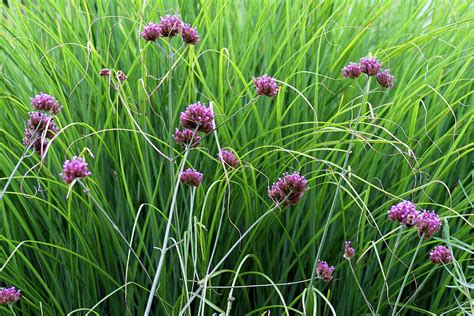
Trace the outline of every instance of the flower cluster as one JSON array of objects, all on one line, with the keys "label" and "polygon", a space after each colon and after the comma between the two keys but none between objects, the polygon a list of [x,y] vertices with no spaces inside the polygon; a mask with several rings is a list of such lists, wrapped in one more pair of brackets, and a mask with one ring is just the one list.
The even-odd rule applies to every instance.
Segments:
[{"label": "flower cluster", "polygon": [[52,114],[57,114],[61,111],[61,107],[58,101],[53,97],[47,94],[41,93],[37,95],[33,98],[32,97],[31,103],[34,109],[38,111],[41,111]]},{"label": "flower cluster", "polygon": [[84,178],[91,174],[87,167],[88,165],[83,158],[78,157],[74,157],[70,160],[66,160],[63,165],[63,171],[61,175],[66,184],[71,184],[74,180]]},{"label": "flower cluster", "polygon": [[128,79],[127,75],[122,71],[121,70],[117,71],[117,72],[116,76],[119,81],[124,81]]},{"label": "flower cluster", "polygon": [[201,183],[203,178],[203,174],[193,169],[189,168],[188,169],[180,173],[180,182],[191,186],[198,187]]},{"label": "flower cluster", "polygon": [[436,233],[439,231],[442,225],[441,221],[438,215],[434,212],[426,211],[425,209],[417,218],[416,225],[418,229],[419,237],[424,236],[424,238],[430,238]]},{"label": "flower cluster", "polygon": [[21,295],[21,291],[15,288],[16,287],[6,288],[2,287],[1,289],[0,287],[0,305],[8,305],[12,304],[16,302],[20,299]]},{"label": "flower cluster", "polygon": [[54,136],[58,130],[54,122],[54,118],[45,113],[39,112],[30,112],[29,116],[24,133],[23,144],[27,147],[34,149],[41,157],[44,155],[46,148],[49,142]]},{"label": "flower cluster", "polygon": [[350,241],[346,241],[345,244],[345,248],[344,257],[349,260],[353,258],[355,255],[355,249],[351,247],[351,243]]},{"label": "flower cluster", "polygon": [[103,77],[108,77],[110,74],[110,69],[106,68],[104,68],[100,70],[99,75]]},{"label": "flower cluster", "polygon": [[316,270],[317,277],[323,280],[324,282],[328,283],[332,281],[333,277],[333,275],[332,275],[335,268],[333,266],[329,266],[327,262],[325,261],[319,261],[317,265]]},{"label": "flower cluster", "polygon": [[232,150],[228,150],[222,149],[217,155],[220,161],[226,165],[232,168],[236,168],[238,166],[239,162],[238,158],[235,155]]},{"label": "flower cluster", "polygon": [[267,75],[263,75],[254,79],[254,82],[256,89],[258,95],[273,97],[277,95],[278,91],[278,87],[275,81],[275,79]]},{"label": "flower cluster", "polygon": [[174,137],[177,143],[183,146],[188,147],[186,146],[193,147],[198,147],[201,140],[201,138],[197,133],[192,130],[186,128],[182,130],[176,129]]},{"label": "flower cluster", "polygon": [[403,225],[410,227],[416,224],[416,219],[420,212],[416,210],[416,206],[410,201],[403,201],[392,206],[388,212],[388,219],[392,221],[396,221]]},{"label": "flower cluster", "polygon": [[213,123],[214,115],[211,109],[207,107],[203,104],[198,102],[188,106],[185,111],[180,114],[180,122],[182,127],[207,133],[211,132],[213,129]]},{"label": "flower cluster", "polygon": [[375,76],[378,83],[383,87],[388,88],[392,88],[393,84],[394,76],[390,73],[389,69],[381,70],[381,64],[379,60],[372,56],[361,58],[359,64],[351,62],[346,66],[342,69],[342,75],[346,78],[354,79],[360,76],[361,73],[364,73],[368,76]]},{"label": "flower cluster", "polygon": [[283,203],[283,206],[296,205],[302,197],[307,187],[307,181],[305,177],[296,172],[292,174],[285,173],[282,178],[279,178],[277,182],[273,184],[271,188],[268,191],[269,196],[274,202],[278,204]]},{"label": "flower cluster", "polygon": [[194,45],[198,43],[200,39],[196,28],[191,27],[189,24],[184,24],[181,20],[178,15],[167,15],[160,18],[160,23],[158,24],[151,22],[146,26],[140,34],[143,39],[147,41],[156,41],[158,38],[163,37],[171,38],[181,33],[182,37],[184,43],[190,45]]},{"label": "flower cluster", "polygon": [[447,247],[443,246],[436,246],[429,254],[429,258],[431,262],[435,264],[439,264],[441,263],[445,264],[449,263],[452,259],[451,253],[449,249]]}]

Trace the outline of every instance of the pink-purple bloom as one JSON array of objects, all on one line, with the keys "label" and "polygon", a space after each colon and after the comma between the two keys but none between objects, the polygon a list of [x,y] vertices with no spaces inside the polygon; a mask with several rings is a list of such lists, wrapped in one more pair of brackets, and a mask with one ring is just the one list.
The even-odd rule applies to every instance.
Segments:
[{"label": "pink-purple bloom", "polygon": [[278,91],[278,87],[275,81],[275,79],[267,75],[263,75],[254,79],[254,83],[256,88],[257,94],[265,96],[273,97],[277,95]]},{"label": "pink-purple bloom", "polygon": [[174,137],[177,143],[183,146],[198,147],[201,140],[201,138],[197,133],[192,130],[186,128],[182,130],[176,129]]},{"label": "pink-purple bloom", "polygon": [[110,75],[110,69],[106,68],[104,68],[100,70],[99,75],[103,77],[106,77]]},{"label": "pink-purple bloom", "polygon": [[50,95],[42,93],[38,94],[40,95],[36,95],[33,99],[32,97],[31,103],[34,109],[38,111],[43,111],[47,113],[53,114],[57,114],[61,111],[61,107],[59,103],[55,98]]},{"label": "pink-purple bloom", "polygon": [[274,202],[278,204],[283,203],[283,206],[295,205],[299,202],[307,188],[307,181],[305,177],[300,175],[297,171],[292,174],[284,173],[283,177],[278,179],[278,181],[272,185],[272,186],[268,191],[269,196]]},{"label": "pink-purple bloom", "polygon": [[232,167],[230,168],[235,168],[238,166],[239,162],[238,158],[235,155],[232,150],[228,150],[222,149],[221,150],[218,154],[218,156],[219,160],[227,166]]},{"label": "pink-purple bloom", "polygon": [[342,74],[345,78],[349,78],[353,79],[359,77],[361,73],[361,70],[357,63],[350,62],[347,66],[342,69]]},{"label": "pink-purple bloom", "polygon": [[188,106],[185,111],[180,113],[180,122],[183,127],[188,129],[201,131],[207,133],[211,132],[213,129],[213,123],[214,115],[211,109],[207,107],[203,104],[198,102]]},{"label": "pink-purple bloom", "polygon": [[64,181],[68,184],[72,183],[75,179],[81,179],[89,176],[92,173],[88,169],[88,165],[83,158],[74,156],[71,160],[66,160],[63,165],[63,171],[61,175]]},{"label": "pink-purple bloom", "polygon": [[160,25],[156,24],[152,22],[149,22],[149,23],[143,30],[140,34],[143,39],[147,41],[154,41],[158,39],[161,35],[161,30]]},{"label": "pink-purple bloom", "polygon": [[316,271],[317,277],[321,279],[325,282],[328,283],[332,281],[333,277],[333,275],[332,275],[335,268],[333,266],[329,266],[327,262],[325,261],[319,261],[317,265]]},{"label": "pink-purple bloom", "polygon": [[50,139],[52,139],[58,130],[54,122],[54,118],[44,113],[40,112],[30,112],[26,127],[24,133],[23,143],[24,145],[33,149],[42,156],[43,156]]},{"label": "pink-purple bloom", "polygon": [[180,182],[182,183],[189,184],[187,185],[198,187],[201,183],[203,178],[203,174],[193,169],[189,168],[187,170],[183,171],[180,175]]},{"label": "pink-purple bloom", "polygon": [[433,235],[439,231],[442,225],[441,221],[439,217],[434,211],[428,211],[424,210],[417,218],[416,225],[418,229],[419,237],[423,236],[428,239],[432,237]]},{"label": "pink-purple bloom", "polygon": [[128,77],[126,75],[123,71],[119,70],[118,72],[117,70],[117,75],[116,75],[118,80],[123,81],[127,80]]},{"label": "pink-purple bloom", "polygon": [[416,206],[412,202],[408,201],[402,201],[397,204],[392,206],[388,212],[388,219],[392,221],[396,221],[403,225],[405,225],[409,227],[415,225],[419,213],[420,212],[416,210]]},{"label": "pink-purple bloom", "polygon": [[345,244],[345,249],[344,256],[345,258],[350,260],[351,259],[355,256],[355,249],[351,247],[351,243],[350,241],[346,241]]},{"label": "pink-purple bloom", "polygon": [[360,59],[360,63],[359,65],[361,72],[362,72],[370,76],[374,76],[378,73],[381,66],[381,64],[379,60],[378,61],[375,57],[369,56],[371,57],[364,57]]},{"label": "pink-purple bloom", "polygon": [[392,88],[393,86],[393,84],[394,76],[390,74],[390,73],[389,69],[384,69],[386,70],[379,71],[376,75],[377,82],[382,86],[386,88]]},{"label": "pink-purple bloom", "polygon": [[452,259],[451,253],[449,249],[447,247],[443,246],[436,246],[429,254],[429,258],[432,263],[434,264],[438,264],[442,263],[445,264],[449,263]]},{"label": "pink-purple bloom", "polygon": [[176,15],[167,15],[164,17],[160,17],[160,23],[159,25],[161,36],[166,37],[173,37],[180,33],[183,27],[183,23],[180,18]]},{"label": "pink-purple bloom", "polygon": [[195,45],[199,42],[200,38],[197,32],[197,29],[192,27],[188,24],[185,24],[182,29],[181,33],[182,35],[183,42],[189,45]]},{"label": "pink-purple bloom", "polygon": [[1,288],[0,289],[0,305],[8,305],[12,304],[16,302],[20,299],[21,295],[21,291],[13,287],[7,288],[3,287]]}]

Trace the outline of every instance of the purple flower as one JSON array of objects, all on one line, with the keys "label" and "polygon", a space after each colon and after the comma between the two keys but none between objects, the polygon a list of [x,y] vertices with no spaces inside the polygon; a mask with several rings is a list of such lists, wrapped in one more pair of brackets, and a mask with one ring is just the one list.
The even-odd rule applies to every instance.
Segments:
[{"label": "purple flower", "polygon": [[342,75],[346,78],[351,78],[351,79],[359,77],[361,73],[361,70],[359,66],[355,63],[352,62],[342,69]]},{"label": "purple flower", "polygon": [[442,225],[441,221],[438,215],[434,212],[432,212],[424,210],[417,218],[416,225],[418,229],[419,235],[420,237],[424,235],[425,238],[430,238],[436,233],[439,231]]},{"label": "purple flower", "polygon": [[277,182],[273,184],[271,188],[268,191],[269,196],[276,204],[283,203],[284,207],[291,205],[293,206],[297,204],[302,197],[307,187],[307,181],[303,175],[302,177],[299,173],[295,172],[292,174],[284,173],[282,178],[279,178]]},{"label": "purple flower", "polygon": [[1,289],[0,287],[0,305],[7,305],[12,304],[16,302],[20,299],[21,295],[21,291],[15,288],[16,287],[6,288],[2,287]]},{"label": "purple flower", "polygon": [[[193,131],[189,129],[184,129],[181,131],[178,129],[176,129],[175,134],[175,139],[177,143],[183,146],[188,146],[195,147],[199,146],[199,142],[201,141],[201,137],[196,133]],[[193,142],[192,146],[191,142]]]},{"label": "purple flower", "polygon": [[449,249],[447,247],[443,246],[436,246],[429,254],[429,258],[432,263],[434,264],[438,264],[442,263],[444,264],[449,263],[452,259],[451,253]]},{"label": "purple flower", "polygon": [[106,68],[104,68],[100,70],[99,75],[105,77],[109,76],[110,74],[110,69]]},{"label": "purple flower", "polygon": [[180,33],[183,27],[183,23],[177,15],[167,15],[164,17],[160,17],[160,23],[159,25],[161,36],[166,37],[173,37],[179,33]]},{"label": "purple flower", "polygon": [[319,261],[317,265],[316,272],[317,276],[321,279],[327,283],[328,283],[333,279],[333,275],[332,275],[335,268],[333,266],[329,266],[326,261]]},{"label": "purple flower", "polygon": [[392,88],[393,86],[393,82],[394,76],[390,74],[389,68],[385,70],[379,71],[376,75],[377,82],[382,86],[386,88]]},{"label": "purple flower", "polygon": [[257,94],[272,97],[276,96],[278,92],[278,88],[274,78],[271,77],[267,75],[263,75],[254,79],[254,83],[257,91]]},{"label": "purple flower", "polygon": [[193,169],[189,168],[187,170],[183,171],[180,175],[180,182],[183,183],[188,184],[188,185],[197,187],[201,184],[203,176],[203,174]]},{"label": "purple flower", "polygon": [[58,130],[54,122],[54,118],[44,113],[40,112],[30,112],[29,116],[24,133],[23,144],[28,147],[28,146],[33,149],[42,156],[43,156],[50,139],[52,139]]},{"label": "purple flower", "polygon": [[198,102],[188,106],[185,111],[180,113],[180,122],[183,127],[188,129],[201,131],[207,133],[211,132],[213,129],[213,123],[214,115],[211,109],[207,107],[203,104]]},{"label": "purple flower", "polygon": [[43,111],[48,113],[55,114],[59,113],[61,111],[61,107],[58,101],[53,97],[47,94],[41,93],[37,95],[33,98],[32,97],[31,103],[34,109],[38,111]]},{"label": "purple flower", "polygon": [[375,58],[373,57],[364,57],[360,59],[360,68],[361,72],[365,73],[370,76],[373,76],[377,74],[381,66],[380,62]]},{"label": "purple flower", "polygon": [[66,160],[63,165],[63,171],[61,175],[64,181],[68,184],[72,183],[75,179],[79,179],[87,177],[91,174],[87,167],[88,165],[83,158],[78,157],[74,156],[71,160]]},{"label": "purple flower", "polygon": [[239,161],[233,152],[230,150],[221,149],[217,156],[218,156],[219,160],[226,165],[232,168],[236,168],[238,166],[239,162]]},{"label": "purple flower", "polygon": [[128,77],[127,77],[123,71],[119,70],[117,73],[117,75],[116,75],[118,80],[123,81],[127,80]]},{"label": "purple flower", "polygon": [[344,256],[345,258],[350,260],[351,259],[355,256],[355,249],[351,247],[351,243],[350,241],[346,241],[345,244],[345,251]]},{"label": "purple flower", "polygon": [[159,25],[151,22],[149,22],[149,23],[140,34],[144,40],[149,41],[154,41],[158,39],[161,35],[161,29]]},{"label": "purple flower", "polygon": [[416,210],[416,206],[410,201],[403,201],[392,206],[388,212],[388,219],[392,221],[397,221],[401,224],[410,227],[416,224],[416,220],[420,212]]},{"label": "purple flower", "polygon": [[182,35],[182,38],[185,43],[189,45],[195,45],[199,42],[200,38],[197,32],[197,29],[192,27],[188,24],[185,24],[181,31]]}]

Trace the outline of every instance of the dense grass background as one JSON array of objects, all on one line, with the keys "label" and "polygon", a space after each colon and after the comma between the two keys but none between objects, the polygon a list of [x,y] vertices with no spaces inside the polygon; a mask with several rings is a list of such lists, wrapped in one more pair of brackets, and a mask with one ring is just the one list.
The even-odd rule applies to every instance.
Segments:
[{"label": "dense grass background", "polygon": [[[22,137],[31,97],[42,91],[56,97],[64,107],[57,120],[62,129],[42,164],[36,154],[24,160],[1,202],[0,285],[20,287],[24,295],[15,308],[18,315],[54,315],[67,314],[118,315],[143,313],[155,270],[163,237],[181,150],[168,138],[178,124],[179,113],[193,101],[213,102],[217,124],[225,123],[217,131],[220,146],[233,148],[242,160],[241,167],[226,174],[216,158],[217,146],[214,134],[205,139],[202,147],[191,152],[187,163],[205,173],[203,185],[196,190],[194,204],[190,188],[180,187],[170,246],[154,307],[156,315],[176,315],[184,307],[192,291],[250,225],[272,205],[265,191],[283,172],[297,170],[308,177],[310,186],[299,206],[271,213],[239,246],[207,284],[207,290],[190,304],[194,315],[205,306],[204,315],[226,311],[229,296],[235,297],[231,314],[283,314],[287,307],[293,315],[301,312],[318,247],[324,246],[321,257],[336,267],[332,284],[316,281],[318,303],[315,314],[357,315],[370,312],[342,255],[345,240],[352,240],[359,256],[352,262],[358,280],[372,306],[382,297],[380,313],[390,313],[418,241],[415,230],[403,231],[394,267],[386,281],[385,276],[392,248],[398,235],[397,225],[386,220],[387,209],[401,199],[411,199],[421,208],[433,209],[445,219],[444,231],[422,245],[401,301],[403,305],[434,267],[427,259],[431,247],[447,243],[454,253],[455,263],[435,269],[414,301],[408,302],[402,314],[473,313],[470,291],[473,283],[472,184],[473,137],[472,78],[473,6],[467,1],[226,1],[122,1],[114,0],[64,1],[40,0],[32,2],[9,1],[2,9],[0,85],[0,178],[3,187],[23,153]],[[159,46],[145,43],[138,35],[145,24],[167,13],[176,13],[199,29],[202,41],[195,47],[183,48],[177,38],[173,42],[175,53],[172,127],[168,121],[168,60]],[[361,101],[359,87],[339,74],[342,66],[371,52],[381,59],[396,77],[395,88],[388,90],[373,86],[357,131],[351,130]],[[58,174],[65,159],[83,152],[94,175],[84,181],[91,193],[128,239],[146,268],[146,273],[91,198],[77,185],[70,193]],[[256,96],[251,79],[266,72],[284,82],[276,99],[259,98],[242,111],[242,107]],[[320,242],[352,132],[356,134],[348,175],[344,178],[324,245]],[[124,71],[129,77],[118,93],[97,73],[105,67]],[[176,157],[173,168],[154,148]],[[192,206],[192,231],[188,230],[188,218]],[[158,42],[167,51],[166,40]],[[235,277],[236,288],[229,292]]]}]

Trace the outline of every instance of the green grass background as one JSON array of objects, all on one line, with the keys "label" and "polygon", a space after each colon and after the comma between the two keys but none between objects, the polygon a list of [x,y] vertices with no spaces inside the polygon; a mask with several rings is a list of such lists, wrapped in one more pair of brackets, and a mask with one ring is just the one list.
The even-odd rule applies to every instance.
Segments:
[{"label": "green grass background", "polygon": [[[93,175],[84,183],[127,238],[132,238],[135,250],[153,279],[164,233],[173,187],[172,179],[182,151],[168,138],[178,124],[180,111],[193,102],[213,103],[217,124],[225,123],[217,130],[220,146],[233,148],[242,161],[241,167],[226,176],[216,157],[217,147],[213,134],[205,139],[201,148],[191,151],[187,164],[205,173],[203,185],[197,189],[193,209],[193,230],[187,231],[192,190],[180,187],[170,246],[154,307],[155,315],[177,315],[204,277],[248,227],[272,205],[265,191],[284,172],[299,171],[309,179],[309,188],[299,206],[275,212],[246,237],[208,284],[205,297],[197,297],[191,307],[194,315],[204,307],[204,315],[227,310],[229,287],[236,278],[231,315],[261,314],[270,309],[272,315],[302,313],[307,282],[286,284],[309,279],[322,235],[361,100],[357,85],[339,74],[344,65],[372,52],[395,74],[395,88],[386,91],[373,82],[368,106],[364,107],[349,164],[351,172],[343,180],[321,258],[336,267],[332,284],[316,281],[318,303],[315,314],[359,315],[370,312],[342,255],[345,240],[351,240],[359,255],[354,263],[356,277],[373,306],[383,294],[381,314],[390,313],[418,240],[415,230],[404,231],[393,269],[386,281],[384,275],[397,234],[396,225],[386,220],[388,207],[402,199],[411,199],[421,208],[435,210],[445,221],[443,232],[422,244],[402,300],[403,305],[434,266],[428,261],[428,251],[437,244],[449,244],[456,260],[452,265],[438,267],[414,301],[401,312],[411,314],[469,313],[473,278],[472,162],[473,158],[473,6],[467,1],[196,1],[41,0],[35,1],[11,1],[2,8],[0,47],[0,188],[5,184],[24,149],[21,142],[31,98],[41,91],[55,96],[64,107],[57,120],[62,130],[43,162],[35,155],[24,160],[0,204],[0,281],[3,286],[17,286],[24,294],[15,308],[17,315],[119,315],[143,313],[151,281],[108,221],[78,185],[69,193],[59,174],[64,160],[84,152]],[[173,40],[174,54],[172,127],[168,122],[168,60],[159,46],[144,42],[138,35],[145,24],[167,13],[175,13],[198,28],[202,41],[195,47],[183,48],[179,39]],[[242,107],[256,96],[251,77],[267,73],[286,83],[275,99],[260,98],[242,111]],[[124,71],[129,76],[118,94],[98,72],[105,67]],[[173,168],[150,144],[177,159]],[[382,284],[388,284],[388,292],[381,293]],[[196,258],[186,246],[190,240]],[[167,51],[167,40],[158,42]],[[2,315],[10,312],[0,308]]]}]

